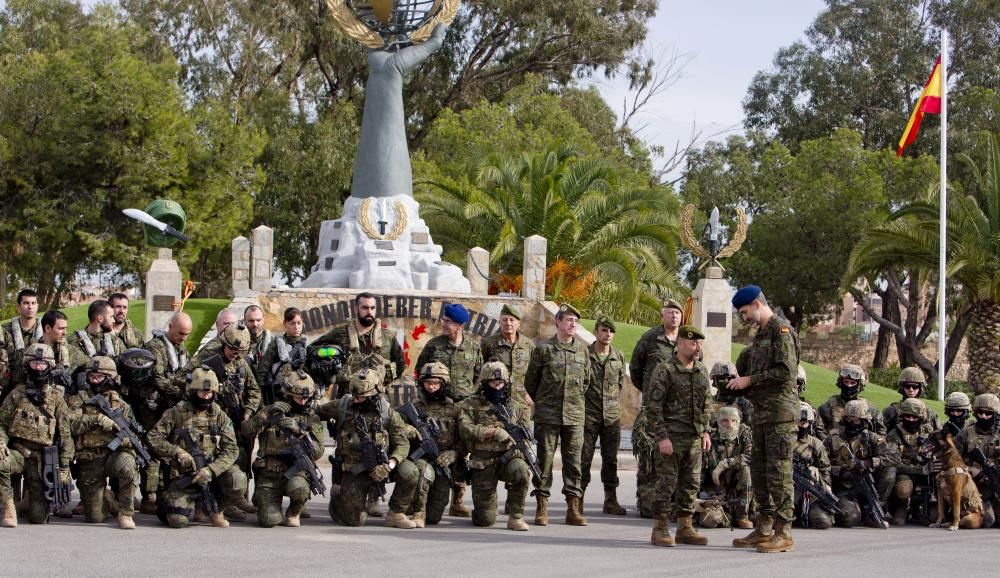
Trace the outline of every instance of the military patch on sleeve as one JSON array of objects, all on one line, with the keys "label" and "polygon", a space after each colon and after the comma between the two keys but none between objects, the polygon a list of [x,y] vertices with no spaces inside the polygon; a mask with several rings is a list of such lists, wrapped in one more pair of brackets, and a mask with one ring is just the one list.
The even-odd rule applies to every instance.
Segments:
[{"label": "military patch on sleeve", "polygon": [[782,334],[789,334],[790,332],[790,328],[788,327],[782,327],[781,326],[780,331]]}]

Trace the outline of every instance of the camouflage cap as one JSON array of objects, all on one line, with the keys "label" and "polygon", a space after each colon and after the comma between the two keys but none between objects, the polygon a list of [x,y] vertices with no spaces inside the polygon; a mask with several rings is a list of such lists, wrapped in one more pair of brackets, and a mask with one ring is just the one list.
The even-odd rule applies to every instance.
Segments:
[{"label": "camouflage cap", "polygon": [[251,342],[251,336],[249,330],[241,323],[235,323],[226,327],[220,336],[220,341],[225,345],[231,348],[245,353],[250,350]]},{"label": "camouflage cap", "polygon": [[976,397],[973,405],[974,409],[984,409],[992,411],[995,413],[1000,413],[1000,398],[991,393],[984,393],[977,396]]},{"label": "camouflage cap", "polygon": [[967,394],[959,391],[955,391],[948,395],[945,400],[945,409],[971,410],[971,402]]},{"label": "camouflage cap", "polygon": [[102,373],[112,379],[117,379],[118,375],[117,365],[112,358],[105,356],[96,356],[90,360],[86,369],[87,373]]},{"label": "camouflage cap", "polygon": [[597,320],[595,324],[595,331],[602,326],[606,327],[613,333],[617,333],[616,327],[614,323],[609,317],[605,316],[600,316]]},{"label": "camouflage cap", "polygon": [[909,398],[902,401],[899,405],[899,415],[907,415],[925,418],[927,414],[926,406],[922,401],[916,398]]},{"label": "camouflage cap", "polygon": [[26,368],[32,360],[41,360],[45,361],[51,366],[55,366],[55,356],[51,347],[44,343],[35,343],[28,346],[23,353],[22,362]]},{"label": "camouflage cap", "polygon": [[679,311],[683,314],[683,308],[679,302],[673,299],[668,298],[662,301],[662,308],[667,309],[671,308]]},{"label": "camouflage cap", "polygon": [[509,371],[504,363],[497,361],[491,361],[483,365],[479,375],[479,381],[480,383],[492,380],[501,380],[506,383],[508,383],[510,378]]},{"label": "camouflage cap", "polygon": [[737,376],[738,374],[735,364],[730,361],[719,361],[719,362],[714,363],[710,372],[710,377],[712,379],[723,376]]},{"label": "camouflage cap", "polygon": [[448,367],[444,364],[440,362],[428,362],[421,369],[418,378],[418,383],[422,383],[425,379],[434,378],[441,380],[443,384],[447,385],[450,381],[450,376]]},{"label": "camouflage cap", "polygon": [[513,306],[508,304],[504,304],[501,310],[500,314],[501,316],[506,315],[513,317],[521,321],[522,317],[520,310]]},{"label": "camouflage cap", "polygon": [[218,394],[220,390],[218,379],[214,371],[206,367],[200,367],[194,369],[190,375],[186,390],[187,392],[208,391]]},{"label": "camouflage cap", "polygon": [[572,315],[579,319],[582,317],[580,311],[573,306],[567,303],[563,303],[559,305],[558,311],[556,314],[556,320],[561,319],[567,315]]},{"label": "camouflage cap", "polygon": [[352,396],[363,397],[369,397],[377,395],[383,380],[383,375],[376,369],[362,369],[352,376],[350,382],[350,388]]},{"label": "camouflage cap", "polygon": [[697,327],[690,325],[684,325],[679,328],[678,333],[678,338],[681,338],[689,340],[705,340],[705,335]]}]

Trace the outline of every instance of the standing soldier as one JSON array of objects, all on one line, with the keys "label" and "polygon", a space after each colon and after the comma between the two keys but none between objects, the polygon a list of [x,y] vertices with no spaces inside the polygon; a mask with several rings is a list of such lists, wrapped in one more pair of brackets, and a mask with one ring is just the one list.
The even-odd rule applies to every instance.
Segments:
[{"label": "standing soldier", "polygon": [[750,504],[751,482],[749,464],[752,447],[752,435],[750,427],[742,423],[739,409],[734,406],[723,406],[718,411],[716,428],[711,434],[711,449],[704,455],[705,478],[703,482],[703,491],[721,502],[728,515],[735,520],[734,524],[736,528],[749,529],[753,526],[748,517]]},{"label": "standing soldier", "polygon": [[[831,466],[828,454],[822,441],[813,435],[816,418],[815,410],[807,402],[800,402],[800,415],[797,436],[793,448],[793,460],[808,468],[814,480],[818,480],[827,491],[832,493]],[[796,487],[795,496],[795,520],[800,526],[816,529],[829,529],[834,523],[834,517]]]},{"label": "standing soldier", "polygon": [[143,344],[143,338],[142,331],[131,322],[127,316],[129,308],[129,300],[126,294],[120,292],[111,294],[108,300],[113,309],[113,332],[122,342],[125,348],[141,348]]},{"label": "standing soldier", "polygon": [[511,437],[497,413],[504,412],[513,423],[527,428],[529,423],[527,407],[511,397],[508,370],[501,362],[494,361],[484,364],[480,377],[480,392],[462,402],[459,420],[459,430],[464,444],[470,451],[469,466],[472,477],[472,492],[474,507],[472,521],[477,526],[489,527],[495,523],[497,504],[497,483],[502,480],[507,484],[507,510],[509,514],[507,528],[514,531],[528,531],[528,526],[523,520],[525,500],[531,475],[524,456],[517,450]]},{"label": "standing soldier", "polygon": [[251,337],[251,348],[246,357],[247,361],[256,373],[259,364],[264,354],[269,348],[273,339],[273,334],[264,328],[264,318],[262,308],[258,305],[250,305],[244,311],[244,324],[250,333]]},{"label": "standing soldier", "polygon": [[[661,324],[647,330],[635,345],[629,367],[629,373],[633,384],[641,393],[646,378],[660,361],[672,359],[678,331],[683,315],[683,310],[680,304],[671,298],[663,302],[661,309]],[[657,464],[661,459],[654,440],[651,439],[645,420],[645,395],[632,430],[633,452],[638,461],[637,480],[637,503],[640,516],[646,518],[652,518],[657,482]]]},{"label": "standing soldier", "polygon": [[[270,345],[258,362],[255,370],[256,380],[262,389],[262,402],[265,406],[275,402],[280,394],[281,373],[289,367],[296,370],[305,368],[306,358],[306,338],[302,335],[303,323],[301,311],[294,307],[288,307],[283,314],[284,334],[272,340]],[[248,355],[254,350],[252,344]]]},{"label": "standing soldier", "polygon": [[727,387],[732,390],[750,390],[747,395],[754,407],[754,421],[752,428],[751,478],[759,514],[755,529],[748,536],[733,541],[733,547],[744,548],[754,547],[764,553],[791,551],[794,544],[790,532],[794,514],[794,487],[792,473],[792,447],[796,433],[800,407],[797,395],[796,380],[798,360],[798,337],[787,321],[774,314],[759,287],[751,285],[738,290],[732,301],[743,322],[755,325],[757,330],[754,340],[739,357],[747,366],[737,368],[741,376],[731,380]]},{"label": "standing soldier", "polygon": [[221,337],[226,328],[237,323],[237,314],[228,308],[219,311],[214,325],[216,330],[216,335],[197,351],[191,358],[187,367],[185,368],[184,373],[188,374],[194,369],[202,366],[205,359],[219,352],[222,348]]},{"label": "standing soldier", "polygon": [[502,309],[499,319],[500,332],[481,340],[482,357],[484,361],[500,361],[506,366],[511,377],[512,393],[515,399],[529,407],[533,407],[533,401],[528,397],[524,388],[524,378],[534,346],[533,340],[519,333],[521,318],[521,312],[515,307],[505,304]]},{"label": "standing soldier", "polygon": [[38,304],[36,291],[29,289],[23,289],[18,292],[16,300],[18,315],[9,321],[3,324],[2,329],[4,336],[3,341],[7,350],[6,357],[9,372],[13,372],[4,383],[0,383],[3,387],[3,395],[6,396],[19,382],[14,374],[18,368],[22,367],[21,358],[26,347],[42,340],[42,326],[37,319]]},{"label": "standing soldier", "polygon": [[[424,347],[417,361],[417,367],[421,368],[428,363],[433,362],[443,363],[449,370],[449,395],[455,402],[460,402],[474,393],[476,389],[476,379],[481,370],[483,359],[478,341],[464,336],[464,325],[469,321],[470,315],[467,309],[460,304],[449,304],[444,306],[441,319],[441,335],[432,338]],[[465,485],[462,480],[454,479],[452,487],[452,499],[449,515],[460,517],[468,517],[472,514],[463,503]]]},{"label": "standing soldier", "polygon": [[[73,374],[76,370],[89,362],[89,358],[80,350],[66,342],[67,319],[65,314],[57,310],[47,311],[43,316],[39,324],[43,329],[42,338],[37,342],[47,344],[54,352],[55,362],[54,373],[61,373],[68,376]],[[24,383],[26,378],[23,365],[16,367],[12,367],[13,383]]]},{"label": "standing soldier", "polygon": [[101,410],[96,400],[101,399],[112,410],[121,410],[125,419],[133,421],[133,411],[118,392],[118,373],[114,360],[105,356],[99,356],[92,359],[86,372],[86,382],[91,398],[83,403],[80,415],[74,419],[71,428],[75,441],[79,488],[86,521],[90,523],[103,523],[106,517],[104,496],[108,477],[117,483],[116,503],[119,529],[135,529],[132,517],[134,509],[134,497],[139,478],[134,449],[130,443],[124,443],[115,450],[108,449],[108,445],[116,436],[119,426]]},{"label": "standing soldier", "polygon": [[[188,356],[184,344],[192,330],[192,320],[186,313],[178,312],[169,319],[166,332],[157,329],[152,331],[154,337],[144,346],[155,358],[151,379],[141,379],[130,392],[135,403],[134,410],[138,421],[147,432],[151,431],[166,410],[176,404],[182,398],[184,381],[182,370],[188,363]],[[145,468],[142,475],[140,512],[144,514],[156,514],[156,496],[160,483],[160,460],[154,459]],[[133,365],[126,360],[125,365]],[[127,352],[123,357],[130,357]]]},{"label": "standing soldier", "polygon": [[983,528],[996,527],[1000,513],[1000,493],[983,471],[983,465],[970,458],[969,453],[977,449],[981,450],[989,467],[996,468],[1000,465],[1000,429],[998,425],[997,415],[1000,414],[1000,401],[995,394],[985,393],[975,397],[975,423],[962,430],[954,440],[957,448],[965,458],[967,463],[972,464],[971,473],[982,497],[983,505]]},{"label": "standing soldier", "polygon": [[676,543],[706,546],[708,539],[697,532],[692,523],[702,472],[702,453],[711,450],[710,427],[710,413],[711,395],[708,371],[699,360],[704,335],[694,326],[681,326],[679,330],[673,358],[659,363],[644,383],[644,392],[648,397],[645,408],[649,430],[662,457],[658,471],[658,481],[654,511],[656,522],[651,537],[651,544],[658,546],[673,546],[676,540],[669,534],[669,515],[675,512],[677,519]]},{"label": "standing soldier", "polygon": [[526,392],[535,403],[535,433],[539,465],[542,473],[540,483],[535,489],[537,504],[535,523],[543,526],[548,524],[547,506],[552,482],[552,469],[556,446],[561,445],[563,489],[567,502],[566,524],[581,526],[588,523],[582,512],[582,483],[580,465],[583,441],[585,395],[590,379],[590,366],[588,350],[582,341],[575,337],[581,312],[566,303],[560,305],[555,317],[557,335],[534,348],[525,379]]},{"label": "standing soldier", "polygon": [[111,357],[116,360],[125,348],[123,343],[113,331],[114,318],[113,309],[109,302],[104,300],[95,300],[88,308],[88,325],[83,329],[76,331],[70,339],[71,344],[75,346],[92,358],[99,355]]},{"label": "standing soldier", "polygon": [[[367,520],[370,497],[377,498],[385,493],[385,483],[395,482],[384,526],[411,530],[417,526],[406,514],[417,486],[419,473],[414,463],[406,459],[409,453],[408,428],[398,413],[391,408],[379,389],[385,383],[380,368],[360,370],[350,380],[351,393],[322,405],[316,411],[323,420],[331,419],[335,421],[337,444],[333,463],[332,484],[329,512],[332,519],[345,526],[363,526]],[[365,456],[376,456],[372,463],[366,463]]]},{"label": "standing soldier", "polygon": [[[187,399],[168,409],[148,436],[151,450],[168,466],[165,484],[166,490],[158,516],[162,522],[173,528],[186,527],[194,515],[196,502],[201,501],[200,508],[209,509],[204,499],[204,493],[210,493],[217,502],[219,511],[207,511],[212,526],[224,528],[230,526],[222,512],[244,497],[247,487],[247,477],[235,464],[239,451],[232,421],[215,401],[221,390],[215,372],[204,368],[196,368],[186,388]],[[198,469],[194,456],[204,454],[206,465]],[[188,440],[194,441],[195,446],[188,445]]]},{"label": "standing soldier", "polygon": [[588,349],[591,372],[589,385],[585,395],[585,415],[584,436],[581,458],[581,489],[584,495],[591,479],[590,471],[597,441],[600,440],[601,452],[601,480],[604,487],[605,498],[603,506],[603,513],[615,515],[625,515],[626,511],[618,502],[616,491],[619,484],[617,468],[617,454],[621,439],[620,406],[620,397],[625,378],[625,362],[623,352],[611,345],[617,328],[608,317],[601,317],[595,324],[595,341]]},{"label": "standing soldier", "polygon": [[[895,429],[898,413],[898,409],[902,402],[909,398],[918,399],[922,397],[927,384],[923,373],[918,367],[907,367],[902,370],[898,379],[897,388],[902,397],[900,401],[894,402],[883,411],[882,417],[885,428],[890,432]],[[934,410],[924,405],[927,414],[924,419],[932,431],[940,429],[938,417]]]},{"label": "standing soldier", "polygon": [[885,425],[882,420],[882,415],[874,404],[859,395],[864,390],[867,380],[864,371],[860,366],[852,364],[846,364],[839,369],[836,385],[842,393],[830,397],[827,401],[818,408],[818,414],[822,421],[826,431],[832,431],[840,422],[845,410],[846,405],[849,401],[858,400],[866,405],[873,432],[882,435],[886,434]]},{"label": "standing soldier", "polygon": [[[289,476],[290,462],[291,444],[301,445],[307,452],[309,460],[318,460],[324,452],[324,426],[315,413],[316,388],[312,379],[304,370],[289,371],[282,374],[279,386],[283,399],[263,408],[242,425],[242,434],[248,438],[258,438],[260,445],[254,465],[255,483],[253,501],[257,509],[258,524],[262,527],[272,527],[280,523],[290,527],[300,527],[300,516],[312,494],[309,478],[310,472],[300,470]],[[290,503],[283,521],[281,509],[283,496],[289,496]]]},{"label": "standing soldier", "polygon": [[[898,404],[898,412],[894,419],[894,426],[887,436],[887,442],[894,446],[900,457],[900,462],[896,467],[896,472],[892,494],[888,500],[894,525],[901,526],[906,524],[908,512],[925,524],[930,522],[930,513],[926,507],[911,508],[915,490],[920,490],[919,494],[928,496],[931,490],[929,477],[930,469],[930,461],[923,448],[926,436],[935,430],[926,422],[927,408],[921,400],[911,397],[904,400]],[[928,500],[919,506],[929,505]]]},{"label": "standing soldier", "polygon": [[59,476],[63,484],[71,484],[70,465],[74,458],[74,447],[70,426],[71,417],[62,393],[49,383],[56,363],[50,346],[36,342],[25,349],[21,358],[26,370],[26,383],[16,387],[4,401],[0,411],[0,501],[5,507],[4,517],[0,522],[1,527],[17,527],[17,517],[11,482],[11,475],[23,475],[29,489],[29,521],[33,524],[48,523],[50,507],[42,477],[44,449],[49,446],[58,445]]}]

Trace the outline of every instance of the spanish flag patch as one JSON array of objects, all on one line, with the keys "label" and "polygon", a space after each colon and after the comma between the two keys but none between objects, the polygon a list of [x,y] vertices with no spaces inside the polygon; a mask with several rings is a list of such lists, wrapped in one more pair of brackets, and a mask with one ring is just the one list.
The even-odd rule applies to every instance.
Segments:
[{"label": "spanish flag patch", "polygon": [[788,327],[781,327],[780,330],[781,333],[786,334],[790,333],[790,328]]}]

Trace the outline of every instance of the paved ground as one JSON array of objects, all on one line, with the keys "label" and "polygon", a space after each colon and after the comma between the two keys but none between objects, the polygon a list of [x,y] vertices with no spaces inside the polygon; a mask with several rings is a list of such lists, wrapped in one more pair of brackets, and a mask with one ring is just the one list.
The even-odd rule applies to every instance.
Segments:
[{"label": "paved ground", "polygon": [[[299,528],[259,529],[254,522],[236,523],[224,530],[203,526],[174,530],[161,526],[154,516],[137,515],[138,530],[125,533],[112,525],[90,526],[80,519],[55,521],[47,526],[33,526],[23,521],[17,529],[0,531],[0,575],[144,576],[149,575],[313,575],[350,572],[352,576],[494,575],[529,576],[671,575],[808,576],[925,576],[955,560],[963,575],[996,575],[996,548],[1000,540],[1000,530],[950,532],[924,528],[861,529],[795,532],[796,550],[787,554],[765,555],[729,547],[731,539],[742,534],[724,529],[703,531],[711,539],[708,547],[654,548],[648,545],[651,522],[634,516],[635,473],[623,470],[621,494],[631,513],[627,518],[600,514],[601,488],[592,485],[584,507],[591,524],[582,528],[564,526],[565,505],[560,498],[553,501],[552,525],[521,533],[507,532],[503,515],[493,529],[474,528],[469,521],[447,517],[440,525],[420,530],[401,530],[381,527],[381,519],[371,519],[365,528],[345,528],[331,524],[326,512],[326,501],[319,496],[310,503],[311,517]],[[528,517],[533,516],[533,505],[528,505]]]}]

